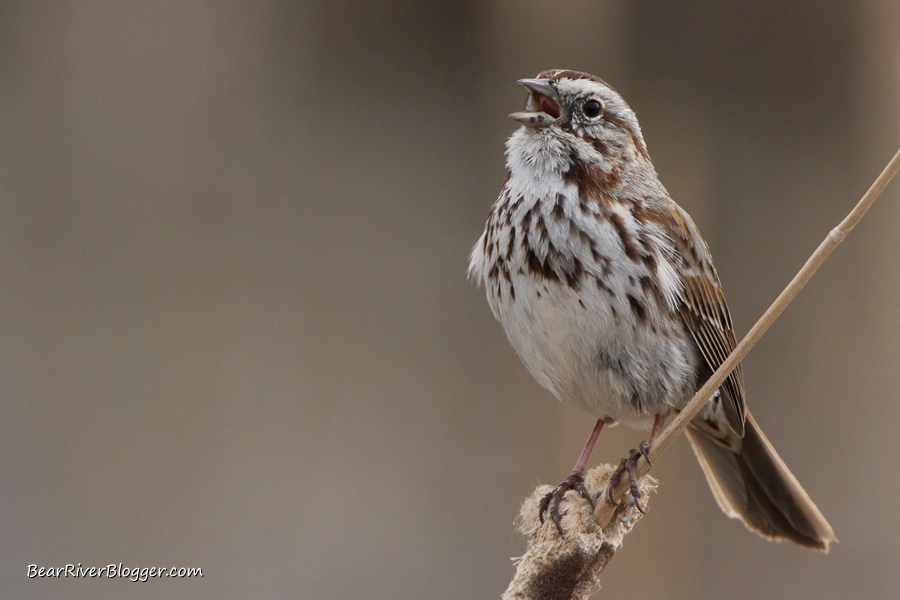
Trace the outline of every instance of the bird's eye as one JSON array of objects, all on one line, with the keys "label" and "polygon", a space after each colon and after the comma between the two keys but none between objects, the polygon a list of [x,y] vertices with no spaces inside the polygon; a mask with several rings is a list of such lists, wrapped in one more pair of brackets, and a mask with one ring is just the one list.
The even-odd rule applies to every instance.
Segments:
[{"label": "bird's eye", "polygon": [[600,115],[603,109],[602,103],[594,99],[592,99],[585,102],[583,106],[583,111],[584,115],[590,118],[594,118]]}]

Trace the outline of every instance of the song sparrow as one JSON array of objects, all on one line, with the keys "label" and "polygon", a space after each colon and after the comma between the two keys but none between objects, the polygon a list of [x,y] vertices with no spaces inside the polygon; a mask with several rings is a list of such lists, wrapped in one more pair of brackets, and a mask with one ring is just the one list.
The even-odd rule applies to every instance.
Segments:
[{"label": "song sparrow", "polygon": [[[652,427],[651,444],[666,416],[681,409],[736,345],[731,319],[709,249],[689,215],[673,201],[657,177],[634,113],[614,89],[598,77],[568,70],[552,70],[518,82],[530,91],[525,110],[509,116],[523,125],[507,140],[507,179],[470,258],[469,274],[486,288],[488,301],[514,349],[536,380],[559,399],[591,413],[598,420],[571,476],[546,498],[542,508],[557,511],[562,494],[571,488],[583,492],[583,474],[596,437],[603,425],[621,421],[639,429]],[[745,406],[743,375],[738,366],[687,430],[688,438],[721,509],[767,538],[788,540],[825,551],[834,539],[832,529],[770,444]]]}]

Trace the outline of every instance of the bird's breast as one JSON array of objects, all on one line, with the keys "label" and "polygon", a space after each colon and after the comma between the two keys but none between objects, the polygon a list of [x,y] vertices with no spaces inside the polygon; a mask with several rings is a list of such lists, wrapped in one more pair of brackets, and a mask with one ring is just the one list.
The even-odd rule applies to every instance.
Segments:
[{"label": "bird's breast", "polygon": [[673,397],[683,395],[686,380],[693,376],[693,358],[681,323],[666,300],[657,275],[664,252],[653,246],[651,236],[641,236],[640,226],[625,204],[581,198],[576,186],[560,181],[546,189],[547,181],[522,180],[513,172],[491,213],[478,253],[491,310],[502,324],[513,347],[537,381],[563,401],[571,402],[599,416],[644,423],[649,406],[675,401]]}]

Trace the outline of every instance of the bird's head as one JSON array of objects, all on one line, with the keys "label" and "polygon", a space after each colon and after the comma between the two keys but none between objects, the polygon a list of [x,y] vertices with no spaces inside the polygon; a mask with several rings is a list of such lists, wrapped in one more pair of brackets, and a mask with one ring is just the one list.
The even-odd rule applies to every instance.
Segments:
[{"label": "bird's head", "polygon": [[600,162],[615,159],[647,159],[647,151],[636,116],[632,110],[617,92],[600,78],[584,73],[568,70],[552,70],[543,72],[533,79],[524,79],[517,81],[530,91],[524,111],[512,113],[510,117],[521,124],[535,136],[550,135],[571,148],[583,148],[579,141],[586,142],[599,156],[582,156],[589,162]]}]

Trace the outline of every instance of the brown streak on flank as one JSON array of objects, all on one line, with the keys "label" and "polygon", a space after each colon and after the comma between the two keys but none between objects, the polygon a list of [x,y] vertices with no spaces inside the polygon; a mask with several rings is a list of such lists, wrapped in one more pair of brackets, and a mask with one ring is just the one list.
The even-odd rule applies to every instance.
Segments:
[{"label": "brown streak on flank", "polygon": [[640,247],[643,251],[648,252],[652,251],[653,244],[651,239],[649,235],[646,230],[640,230],[637,235],[637,242]]},{"label": "brown streak on flank", "polygon": [[628,294],[628,299],[630,307],[635,316],[641,324],[646,324],[647,320],[647,310],[643,303],[637,298],[630,294]]},{"label": "brown streak on flank", "polygon": [[584,274],[584,270],[582,264],[577,258],[573,257],[573,267],[571,272],[564,271],[567,285],[574,291],[579,291],[581,287],[581,281]]},{"label": "brown streak on flank", "polygon": [[511,257],[514,250],[514,246],[516,238],[516,228],[512,227],[509,230],[509,237],[506,251],[505,256],[506,260],[511,260]]},{"label": "brown streak on flank", "polygon": [[555,221],[560,222],[565,219],[565,212],[563,204],[564,200],[564,196],[562,194],[558,194],[553,208],[551,212],[551,215]]},{"label": "brown streak on flank", "polygon": [[655,254],[648,253],[642,255],[641,259],[644,264],[650,272],[656,273],[657,265],[657,259]]},{"label": "brown streak on flank", "polygon": [[608,294],[612,299],[616,296],[615,292],[605,284],[603,280],[597,277],[595,280],[598,290],[602,291]]},{"label": "brown streak on flank", "polygon": [[599,263],[603,261],[603,269],[605,275],[609,268],[609,261],[599,253],[595,244],[592,239],[589,238],[586,242],[589,247],[590,252],[591,256],[595,263]]},{"label": "brown streak on flank", "polygon": [[600,254],[592,243],[591,249],[592,255],[596,263],[601,264],[601,274],[605,277],[609,277],[612,271],[611,266],[611,260],[607,256]]},{"label": "brown streak on flank", "polygon": [[526,262],[529,272],[539,278],[555,282],[559,282],[559,278],[555,272],[548,265],[541,261],[530,247],[526,247]]},{"label": "brown streak on flank", "polygon": [[521,223],[521,227],[523,231],[527,232],[530,228],[531,223],[537,204],[535,204],[524,213],[522,217]]},{"label": "brown streak on flank", "polygon": [[655,273],[657,268],[657,259],[655,253],[655,245],[646,230],[639,232],[637,239],[638,243],[642,249],[641,260],[651,273]]},{"label": "brown streak on flank", "polygon": [[660,289],[651,276],[644,276],[639,279],[640,286],[645,297],[652,297],[655,301],[658,307],[662,308],[665,307],[665,301]]},{"label": "brown streak on flank", "polygon": [[627,229],[623,217],[617,213],[610,213],[607,218],[616,231],[622,243],[625,254],[628,258],[635,262],[640,259],[641,255],[636,245],[633,237]]},{"label": "brown streak on flank", "polygon": [[511,278],[507,263],[502,259],[498,259],[498,263],[500,266],[500,272],[505,280],[511,284]]},{"label": "brown streak on flank", "polygon": [[535,231],[538,237],[540,243],[546,242],[548,240],[549,234],[544,221],[543,216],[539,216],[535,226]]}]

